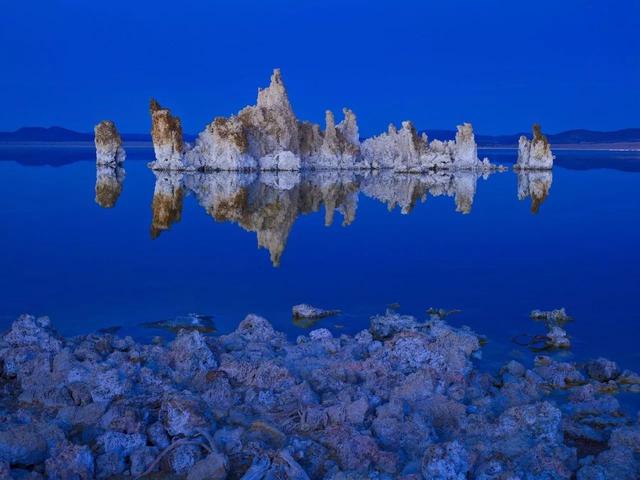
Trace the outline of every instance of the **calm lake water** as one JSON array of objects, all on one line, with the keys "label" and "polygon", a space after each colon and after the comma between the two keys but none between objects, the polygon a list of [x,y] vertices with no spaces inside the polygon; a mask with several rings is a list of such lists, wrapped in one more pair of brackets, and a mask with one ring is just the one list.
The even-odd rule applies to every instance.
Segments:
[{"label": "calm lake water", "polygon": [[[637,153],[557,151],[557,165],[551,174],[516,175],[513,171],[477,178],[472,174],[420,176],[331,174],[305,175],[155,175],[145,165],[152,158],[150,149],[130,149],[124,171],[99,171],[96,202],[96,169],[91,148],[37,147],[0,147],[0,222],[0,324],[4,329],[19,313],[47,314],[62,334],[77,334],[120,325],[123,333],[146,339],[159,332],[140,325],[194,312],[213,316],[218,332],[230,331],[249,312],[259,313],[293,338],[308,329],[291,321],[291,305],[304,302],[325,308],[340,308],[344,314],[315,323],[338,333],[353,333],[368,325],[369,316],[383,312],[388,304],[399,302],[401,312],[424,318],[427,307],[463,310],[447,319],[455,325],[468,325],[490,339],[485,354],[487,363],[530,354],[510,341],[519,333],[543,333],[543,327],[527,318],[530,310],[564,307],[575,320],[567,328],[575,345],[569,354],[577,358],[605,356],[640,371],[639,327],[640,321],[640,159]],[[513,163],[514,150],[480,152],[501,163]]]}]

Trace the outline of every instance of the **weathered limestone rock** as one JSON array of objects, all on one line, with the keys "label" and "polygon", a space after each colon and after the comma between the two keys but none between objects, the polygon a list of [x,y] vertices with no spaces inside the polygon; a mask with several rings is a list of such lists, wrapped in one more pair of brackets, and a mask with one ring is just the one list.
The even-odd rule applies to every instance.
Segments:
[{"label": "weathered limestone rock", "polygon": [[328,110],[325,113],[325,129],[319,150],[315,155],[311,155],[307,160],[305,165],[309,168],[316,169],[357,169],[367,167],[360,160],[359,137],[355,114],[350,110],[344,107],[343,112],[345,116],[342,122],[336,125],[334,116],[332,112]]},{"label": "weathered limestone rock", "polygon": [[347,109],[343,110],[346,118],[339,125],[335,125],[332,114],[327,113],[327,130],[323,133],[317,125],[298,121],[290,104],[280,70],[275,68],[268,88],[258,90],[257,105],[244,107],[238,114],[227,119],[220,117],[215,119],[199,136],[193,149],[186,153],[184,163],[187,169],[214,171],[218,170],[233,171],[296,171],[306,168],[352,168],[358,158],[359,150],[358,130],[354,113]]},{"label": "weathered limestone rock", "polygon": [[103,208],[110,208],[114,207],[122,191],[125,174],[124,168],[114,165],[98,165],[96,169],[95,202]]},{"label": "weathered limestone rock", "polygon": [[459,126],[455,141],[443,142],[435,140],[429,144],[426,135],[419,136],[410,122],[404,122],[400,131],[391,125],[388,132],[361,143],[355,114],[348,108],[343,109],[344,119],[337,125],[332,111],[326,111],[324,132],[318,125],[298,120],[294,113],[279,69],[274,69],[269,87],[259,90],[256,105],[248,106],[229,118],[218,117],[201,132],[192,148],[186,148],[182,142],[182,133],[179,120],[152,100],[151,107],[156,158],[151,167],[158,170],[247,171],[351,170],[392,169],[401,172],[424,172],[435,169],[490,170],[496,168],[486,160],[480,161],[477,156],[477,148],[471,124],[467,123]]},{"label": "weathered limestone rock", "polygon": [[550,145],[546,137],[542,134],[540,124],[534,124],[532,128],[533,134],[533,139],[529,140],[524,136],[520,136],[519,143],[518,158],[514,169],[531,170],[550,170],[553,166],[554,155],[552,153]]},{"label": "weathered limestone rock", "polygon": [[445,142],[434,140],[429,144],[426,134],[419,135],[411,122],[404,121],[400,130],[396,129],[394,125],[390,125],[387,132],[380,135],[366,140],[362,145],[362,153],[364,160],[374,168],[391,169],[397,172],[418,173],[441,169],[460,170],[491,170],[496,168],[486,160],[480,161],[477,156],[477,147],[471,124],[467,123],[458,126],[455,142],[451,141]]},{"label": "weathered limestone rock", "polygon": [[472,125],[469,123],[465,123],[462,125],[458,125],[455,140],[453,155],[453,164],[456,169],[473,169],[477,168],[480,161],[477,154],[477,147]]},{"label": "weathered limestone rock", "polygon": [[155,170],[183,170],[186,168],[183,161],[183,155],[185,148],[181,123],[180,119],[172,115],[169,109],[163,107],[154,99],[150,99],[150,111],[152,123],[152,128],[151,132],[156,160],[149,165]]},{"label": "weathered limestone rock", "polygon": [[200,134],[193,149],[186,154],[185,163],[194,169],[213,170],[232,170],[236,171],[253,170],[257,167],[256,161],[249,153],[249,143],[243,125],[236,116],[226,119],[222,117],[218,117]]},{"label": "weathered limestone rock", "polygon": [[114,122],[105,119],[95,126],[94,131],[95,135],[96,161],[98,165],[115,165],[123,163],[126,157],[125,151],[122,145],[122,140],[117,130]]},{"label": "weathered limestone rock", "polygon": [[[480,338],[468,328],[453,328],[439,317],[425,322],[391,311],[372,319],[370,327],[354,335],[335,336],[326,328],[314,330],[291,343],[264,318],[249,314],[231,334],[207,337],[196,332],[181,332],[173,343],[149,345],[109,334],[92,334],[71,338],[56,337],[47,320],[23,315],[0,340],[1,389],[0,473],[8,478],[137,478],[151,472],[150,478],[320,479],[488,479],[533,478],[547,479],[638,478],[640,467],[640,426],[610,391],[635,375],[621,371],[615,363],[604,359],[583,363],[557,361],[548,356],[536,356],[532,369],[512,360],[495,373],[485,372],[475,361],[481,349]],[[42,382],[49,382],[49,388],[81,392],[106,383],[101,397],[69,397],[61,404],[43,403],[43,398],[23,396],[37,364],[44,364]],[[119,372],[100,379],[104,372]]]}]

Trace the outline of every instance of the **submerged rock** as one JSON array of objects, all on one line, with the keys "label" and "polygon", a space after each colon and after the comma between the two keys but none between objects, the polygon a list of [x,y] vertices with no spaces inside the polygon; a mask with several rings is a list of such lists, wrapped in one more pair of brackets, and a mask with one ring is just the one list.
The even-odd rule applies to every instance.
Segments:
[{"label": "submerged rock", "polygon": [[566,312],[565,308],[556,309],[547,311],[539,310],[532,310],[530,314],[530,318],[534,320],[543,321],[546,325],[551,326],[561,326],[565,324],[571,320],[571,318]]},{"label": "submerged rock", "polygon": [[300,304],[292,307],[292,312],[293,318],[298,319],[302,318],[313,319],[325,318],[326,317],[338,315],[340,312],[340,310],[327,310],[319,308],[306,304]]},{"label": "submerged rock", "polygon": [[149,322],[142,325],[148,328],[163,329],[177,334],[180,330],[192,330],[204,333],[210,333],[215,331],[215,327],[212,316],[193,313],[182,316],[178,316],[172,319]]},{"label": "submerged rock", "polygon": [[117,166],[125,161],[126,155],[122,144],[122,140],[117,130],[114,122],[105,119],[95,126],[94,131],[95,135],[96,161],[97,165],[108,165]]},{"label": "submerged rock", "polygon": [[534,124],[532,128],[533,136],[531,140],[527,139],[524,135],[520,137],[519,141],[518,156],[517,162],[514,168],[521,170],[550,170],[553,166],[554,155],[552,153],[550,145],[546,137],[542,134],[540,124]]}]

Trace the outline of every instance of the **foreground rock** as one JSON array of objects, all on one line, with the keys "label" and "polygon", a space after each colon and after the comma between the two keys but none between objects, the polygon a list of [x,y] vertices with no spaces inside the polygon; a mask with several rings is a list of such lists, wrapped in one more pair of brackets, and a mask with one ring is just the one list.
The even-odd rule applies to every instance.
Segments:
[{"label": "foreground rock", "polygon": [[124,162],[126,157],[125,151],[122,145],[122,140],[113,121],[105,120],[94,126],[96,154],[96,161],[97,165],[107,165],[116,166]]},{"label": "foreground rock", "polygon": [[[612,391],[612,385],[622,389],[635,377],[631,372],[620,372],[616,364],[600,358],[583,367],[539,356],[531,368],[510,360],[495,376],[479,371],[473,364],[480,351],[480,339],[469,329],[455,329],[438,319],[425,322],[389,311],[372,319],[370,328],[352,336],[335,337],[326,329],[314,330],[291,344],[263,318],[249,314],[232,334],[212,338],[195,331],[182,331],[169,344],[148,345],[108,334],[63,339],[55,333],[46,317],[21,316],[0,341],[1,389],[0,470],[12,478],[126,478],[149,474],[149,478],[202,478],[377,479],[506,479],[637,478],[640,473],[640,428],[637,417],[626,417]],[[568,394],[553,395],[560,388]]]},{"label": "foreground rock", "polygon": [[550,145],[546,137],[542,134],[540,124],[534,124],[532,128],[533,136],[531,140],[527,139],[524,135],[520,137],[519,142],[518,157],[517,162],[514,168],[518,170],[550,170],[553,166],[554,155],[552,153]]},{"label": "foreground rock", "polygon": [[194,146],[183,146],[179,120],[152,100],[153,140],[157,160],[150,165],[154,170],[205,171],[254,171],[351,170],[392,169],[399,172],[425,172],[436,169],[489,170],[496,168],[486,160],[480,161],[477,156],[477,147],[471,124],[467,123],[458,126],[455,142],[427,141],[426,136],[418,136],[411,122],[403,122],[401,131],[390,125],[388,132],[360,143],[359,132],[355,113],[347,108],[343,109],[344,119],[337,124],[332,111],[325,112],[325,130],[316,124],[298,120],[293,110],[279,69],[275,69],[268,88],[259,89],[256,106],[248,106],[229,118],[217,117],[199,135]]}]

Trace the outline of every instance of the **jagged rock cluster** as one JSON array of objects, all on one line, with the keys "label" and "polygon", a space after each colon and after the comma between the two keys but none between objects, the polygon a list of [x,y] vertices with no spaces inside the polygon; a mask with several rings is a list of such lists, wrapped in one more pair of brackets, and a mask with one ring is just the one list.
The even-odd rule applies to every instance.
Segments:
[{"label": "jagged rock cluster", "polygon": [[359,192],[388,204],[390,210],[398,206],[406,213],[410,212],[418,201],[425,201],[428,196],[454,196],[457,212],[470,213],[480,173],[472,171],[441,171],[410,175],[403,175],[385,171],[376,173],[345,171],[240,173],[232,172],[204,173],[156,172],[156,183],[152,205],[152,237],[156,237],[180,219],[184,196],[190,193],[194,195],[201,206],[217,221],[228,221],[236,223],[246,230],[256,232],[259,246],[269,250],[272,263],[276,266],[280,264],[290,230],[299,216],[325,208],[325,225],[332,225],[336,210],[343,215],[343,225],[348,225],[355,221]]},{"label": "jagged rock cluster", "polygon": [[95,201],[98,205],[104,208],[110,208],[114,207],[122,191],[125,174],[125,169],[118,165],[97,165],[96,170]]},{"label": "jagged rock cluster", "polygon": [[494,168],[487,159],[480,161],[477,155],[477,147],[471,124],[467,123],[458,126],[455,141],[444,142],[437,140],[429,142],[426,134],[419,135],[411,122],[405,121],[399,131],[392,123],[387,132],[375,137],[365,140],[362,145],[362,153],[373,168],[391,169],[398,172],[411,173],[442,169],[467,170],[490,170]]},{"label": "jagged rock cluster", "polygon": [[533,133],[532,140],[527,139],[524,135],[520,137],[519,141],[518,156],[517,162],[514,168],[522,170],[550,170],[553,166],[554,155],[552,153],[550,145],[545,135],[542,135],[540,124],[534,124],[532,129]]},{"label": "jagged rock cluster", "polygon": [[256,480],[277,478],[343,480],[496,479],[637,479],[640,475],[640,427],[638,419],[625,414],[614,393],[640,391],[640,377],[603,358],[578,365],[539,355],[529,368],[513,359],[494,374],[479,371],[473,360],[480,355],[480,339],[470,330],[453,328],[440,319],[421,322],[412,317],[389,312],[372,318],[370,327],[353,336],[334,337],[328,329],[314,329],[291,344],[262,317],[250,314],[229,335],[205,336],[194,330],[181,330],[173,342],[146,344],[108,334],[61,338],[51,327],[47,317],[21,316],[0,340],[0,478],[102,479],[128,477]]},{"label": "jagged rock cluster", "polygon": [[126,157],[125,151],[122,145],[122,140],[113,121],[105,120],[94,126],[96,154],[96,161],[97,165],[110,165],[115,166],[124,162]]},{"label": "jagged rock cluster", "polygon": [[389,132],[366,141],[361,146],[355,114],[347,108],[343,109],[344,119],[336,125],[332,111],[327,111],[324,132],[318,125],[298,120],[293,112],[279,69],[275,69],[271,79],[270,87],[258,91],[257,105],[246,107],[231,118],[217,117],[198,137],[194,146],[186,148],[182,142],[182,133],[179,120],[152,101],[152,129],[156,160],[150,165],[154,170],[213,171],[219,170],[230,171],[287,171],[337,169],[341,170],[376,169],[392,169],[402,172],[422,172],[439,168],[452,169],[491,169],[488,159],[482,162],[477,158],[477,150],[471,124],[459,126],[455,142],[441,142],[434,140],[429,144],[425,136],[419,137],[410,122],[404,122],[400,132],[390,127]]}]

